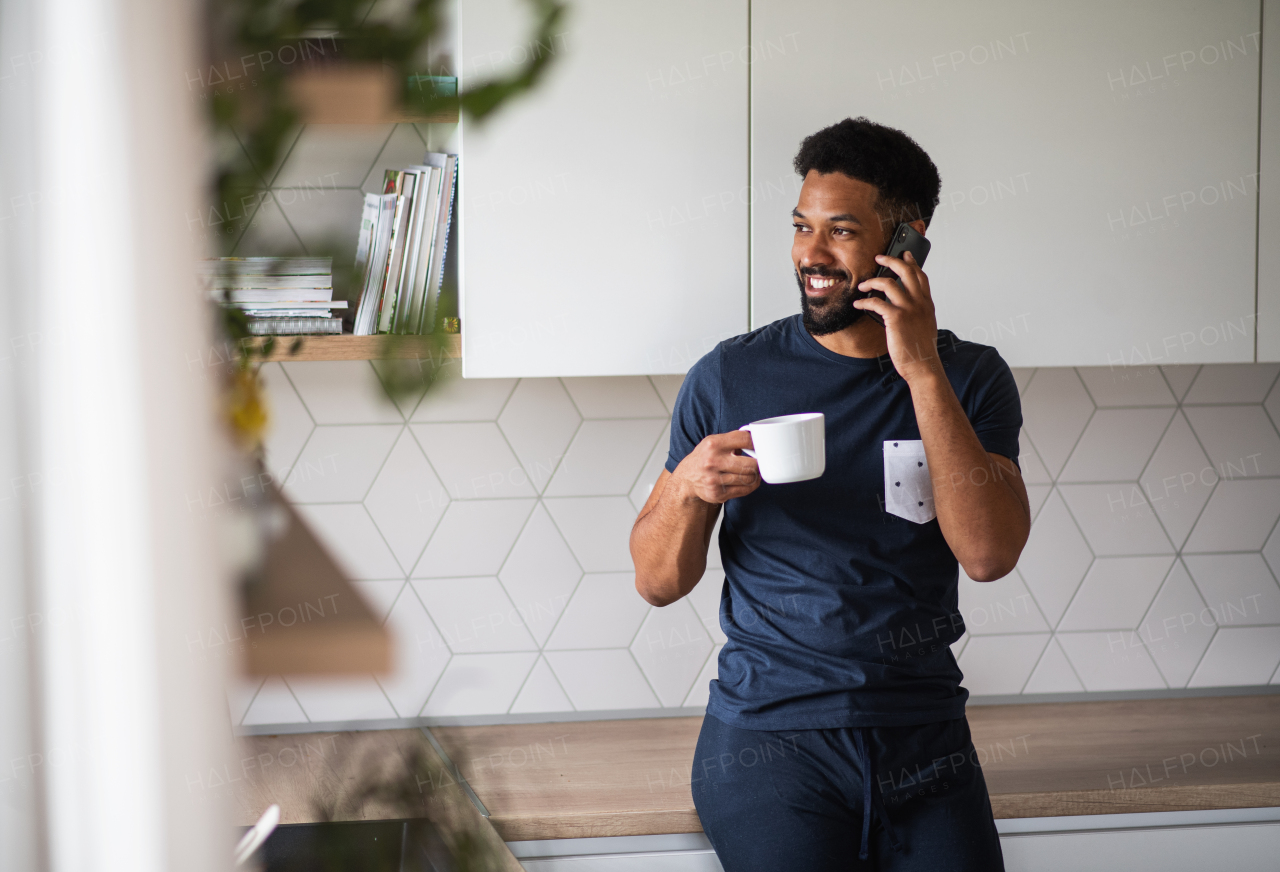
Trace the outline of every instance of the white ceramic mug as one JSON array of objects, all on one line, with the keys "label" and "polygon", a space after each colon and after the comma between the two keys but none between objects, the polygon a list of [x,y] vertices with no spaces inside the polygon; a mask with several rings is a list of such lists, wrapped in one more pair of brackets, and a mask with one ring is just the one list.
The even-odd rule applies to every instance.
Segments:
[{"label": "white ceramic mug", "polygon": [[825,470],[825,419],[823,413],[805,413],[775,417],[756,421],[739,428],[751,433],[754,449],[743,449],[743,453],[756,459],[761,476],[765,482],[775,484],[795,482],[819,478]]}]

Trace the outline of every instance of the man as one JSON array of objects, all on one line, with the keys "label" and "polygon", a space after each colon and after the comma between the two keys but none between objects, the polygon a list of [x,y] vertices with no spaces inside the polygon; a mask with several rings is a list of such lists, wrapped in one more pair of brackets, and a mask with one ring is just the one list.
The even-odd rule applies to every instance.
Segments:
[{"label": "man", "polygon": [[[993,581],[1011,572],[1030,533],[1029,504],[1016,462],[1021,415],[1015,380],[996,351],[937,329],[928,278],[914,259],[883,256],[897,226],[905,221],[923,234],[939,198],[940,178],[929,156],[905,133],[861,119],[848,119],[806,138],[793,164],[804,180],[794,212],[793,260],[803,312],[722,343],[691,368],[675,403],[668,460],[631,532],[637,591],[660,607],[686,596],[703,575],[710,536],[723,505],[721,624],[726,635],[695,756],[691,785],[700,819],[727,872],[854,870],[1001,870],[1003,865],[990,804],[964,715],[967,695],[949,646],[965,632],[957,608],[958,565],[976,581]],[[764,418],[809,411],[825,413],[827,471],[814,481],[762,485],[743,424]],[[902,281],[873,275],[884,264]],[[906,484],[913,499],[891,492]]]}]

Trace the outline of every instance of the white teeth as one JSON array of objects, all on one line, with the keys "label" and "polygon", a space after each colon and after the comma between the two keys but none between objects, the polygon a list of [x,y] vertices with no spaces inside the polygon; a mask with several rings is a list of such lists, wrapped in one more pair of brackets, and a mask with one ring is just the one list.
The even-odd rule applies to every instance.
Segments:
[{"label": "white teeth", "polygon": [[831,287],[835,284],[835,278],[810,277],[810,285],[815,289],[823,289]]}]

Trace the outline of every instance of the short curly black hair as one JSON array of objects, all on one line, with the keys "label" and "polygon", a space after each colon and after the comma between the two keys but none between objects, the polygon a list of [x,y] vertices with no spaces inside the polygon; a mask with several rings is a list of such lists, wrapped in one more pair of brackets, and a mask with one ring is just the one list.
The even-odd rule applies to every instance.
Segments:
[{"label": "short curly black hair", "polygon": [[876,210],[883,222],[890,224],[889,231],[900,222],[922,219],[928,225],[938,204],[941,182],[937,168],[929,156],[911,137],[899,130],[859,117],[846,119],[804,138],[793,162],[794,170],[803,178],[811,169],[823,174],[838,172],[877,187],[879,194]]}]

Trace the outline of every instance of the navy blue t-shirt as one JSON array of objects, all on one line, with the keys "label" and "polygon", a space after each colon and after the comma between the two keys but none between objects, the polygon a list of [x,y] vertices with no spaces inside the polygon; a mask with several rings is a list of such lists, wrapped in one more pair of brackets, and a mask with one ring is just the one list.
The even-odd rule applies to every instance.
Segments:
[{"label": "navy blue t-shirt", "polygon": [[[732,431],[751,421],[787,414],[821,412],[825,414],[826,470],[818,479],[788,484],[763,484],[751,494],[726,502],[719,540],[724,570],[720,622],[728,639],[719,656],[718,679],[711,682],[708,711],[722,721],[745,729],[772,730],[914,725],[962,717],[968,694],[949,646],[965,631],[957,607],[958,563],[932,514],[932,493],[923,454],[909,455],[920,438],[910,392],[887,356],[871,359],[846,357],[824,348],[806,331],[799,314],[721,343],[691,368],[676,401],[666,468],[670,471],[707,435]],[[1017,460],[1021,412],[1015,378],[994,348],[961,340],[945,329],[938,334],[939,355],[947,375],[981,443],[989,451]],[[898,498],[903,485],[916,488],[908,502]],[[886,483],[896,492],[886,504]]]}]

